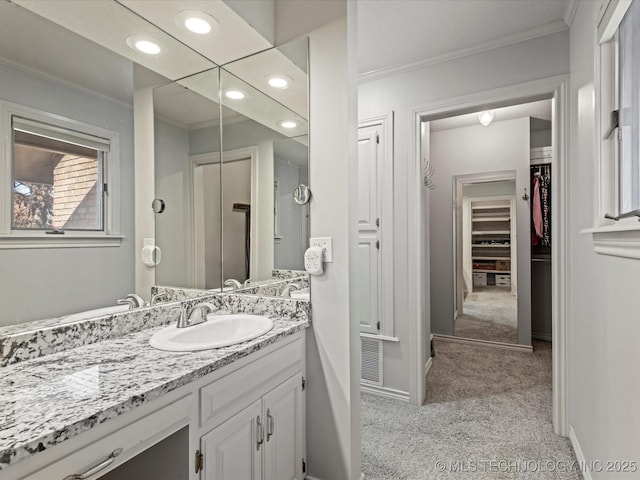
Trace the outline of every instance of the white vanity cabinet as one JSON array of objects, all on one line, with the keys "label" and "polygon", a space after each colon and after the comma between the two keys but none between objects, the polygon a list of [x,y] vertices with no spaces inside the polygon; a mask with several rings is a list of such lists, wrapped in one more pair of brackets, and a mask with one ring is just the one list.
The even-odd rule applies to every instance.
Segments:
[{"label": "white vanity cabinet", "polygon": [[292,480],[304,478],[305,410],[303,365],[304,345],[299,340],[288,344],[259,361],[242,368],[201,389],[201,423],[200,454],[201,480]]},{"label": "white vanity cabinet", "polygon": [[234,480],[238,479],[255,480],[292,480],[304,478],[303,436],[304,432],[304,420],[303,375],[298,373],[202,437],[201,441],[203,469],[203,480]]},{"label": "white vanity cabinet", "polygon": [[[158,398],[142,405],[0,471],[0,478],[8,480],[49,480],[80,479],[95,480],[103,476],[105,480],[171,477],[192,480],[282,480],[305,479],[305,429],[305,331],[300,331],[282,338]],[[181,361],[189,360],[184,355]]]}]

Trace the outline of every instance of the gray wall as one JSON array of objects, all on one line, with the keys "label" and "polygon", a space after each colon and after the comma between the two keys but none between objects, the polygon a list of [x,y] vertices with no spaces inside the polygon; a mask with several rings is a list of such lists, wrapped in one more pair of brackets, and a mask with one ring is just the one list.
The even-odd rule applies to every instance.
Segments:
[{"label": "gray wall", "polygon": [[192,286],[191,277],[191,260],[189,255],[191,242],[191,196],[189,184],[189,131],[176,126],[156,119],[154,124],[155,132],[155,196],[165,201],[165,212],[155,215],[156,244],[162,251],[162,261],[155,267],[156,284],[172,286]]},{"label": "gray wall", "polygon": [[134,290],[134,227],[133,196],[134,192],[133,175],[133,111],[131,106],[66,85],[49,80],[0,64],[0,98],[11,102],[60,115],[118,132],[120,136],[121,190],[121,231],[125,238],[121,246],[102,248],[67,248],[0,250],[0,264],[2,268],[0,278],[0,326],[61,315],[113,304],[119,298]]},{"label": "gray wall", "polygon": [[[570,273],[569,324],[569,393],[570,423],[586,461],[621,459],[639,461],[640,441],[640,414],[634,403],[640,394],[640,377],[637,373],[637,367],[640,363],[640,329],[638,299],[638,287],[640,276],[640,261],[595,254],[591,234],[580,233],[582,229],[592,227],[594,215],[594,190],[595,172],[594,149],[594,65],[595,25],[600,2],[580,2],[571,28],[570,137],[570,155],[568,168],[569,186],[569,249],[568,268]],[[622,477],[616,473],[592,472],[592,479],[615,479]]]},{"label": "gray wall", "polygon": [[[359,118],[364,119],[395,111],[394,152],[395,163],[394,172],[394,244],[400,246],[407,244],[407,187],[413,180],[410,170],[412,145],[407,142],[411,135],[412,121],[409,112],[412,108],[474,93],[567,73],[569,69],[569,35],[567,31],[522,42],[374,81],[359,85]],[[405,248],[397,247],[394,256],[395,314],[396,335],[400,338],[400,343],[385,343],[384,374],[385,386],[408,392],[409,322],[414,321],[407,313],[407,270],[414,257]],[[432,230],[437,226],[432,224]]]},{"label": "gray wall", "polygon": [[[439,334],[454,335],[454,281],[453,258],[453,181],[455,176],[506,171],[516,171],[516,192],[521,192],[529,186],[529,116],[524,118],[491,123],[487,128],[482,125],[432,132],[430,139],[430,160],[435,169],[433,179],[437,186],[430,194],[429,218],[432,226],[430,240],[431,282],[431,332]],[[530,321],[529,208],[527,203],[517,198],[516,209],[518,257],[517,268],[518,302],[518,343],[530,344]]]},{"label": "gray wall", "polygon": [[306,170],[276,157],[274,164],[274,177],[278,182],[279,187],[276,202],[278,209],[278,222],[280,239],[275,241],[274,268],[299,270],[304,269],[304,262],[303,258],[306,242],[303,236],[303,212],[308,208],[296,204],[293,199],[293,191],[300,184],[301,170]]}]

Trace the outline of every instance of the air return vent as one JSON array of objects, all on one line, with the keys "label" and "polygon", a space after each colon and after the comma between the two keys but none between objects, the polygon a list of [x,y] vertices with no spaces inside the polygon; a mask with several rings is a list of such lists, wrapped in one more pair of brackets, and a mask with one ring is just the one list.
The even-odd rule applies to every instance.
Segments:
[{"label": "air return vent", "polygon": [[383,386],[382,366],[382,341],[366,337],[361,337],[362,353],[362,368],[361,379],[362,383]]}]

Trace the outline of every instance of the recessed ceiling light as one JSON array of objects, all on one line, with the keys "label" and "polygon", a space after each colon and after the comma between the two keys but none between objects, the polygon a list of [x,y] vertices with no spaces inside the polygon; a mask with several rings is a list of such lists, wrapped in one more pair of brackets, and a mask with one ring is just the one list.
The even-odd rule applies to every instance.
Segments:
[{"label": "recessed ceiling light", "polygon": [[176,15],[175,21],[178,26],[185,28],[191,32],[202,35],[209,34],[216,35],[219,31],[219,24],[217,20],[211,16],[205,13],[197,11],[187,10],[189,11],[183,11]]},{"label": "recessed ceiling light", "polygon": [[268,83],[271,87],[281,89],[285,89],[289,87],[293,82],[291,78],[285,75],[272,75],[268,77]]},{"label": "recessed ceiling light", "polygon": [[479,122],[484,126],[488,126],[493,120],[494,116],[494,112],[491,110],[487,111],[485,111],[481,112],[478,116]]},{"label": "recessed ceiling light", "polygon": [[127,45],[131,48],[140,52],[151,55],[155,55],[160,54],[161,50],[160,46],[156,43],[147,38],[140,36],[129,36],[126,40]]},{"label": "recessed ceiling light", "polygon": [[279,123],[280,126],[287,129],[292,129],[297,127],[298,125],[295,121],[286,120],[284,121],[279,122]]},{"label": "recessed ceiling light", "polygon": [[245,95],[242,91],[238,90],[226,90],[225,92],[225,96],[230,99],[236,100],[240,100],[244,98],[246,96]]}]

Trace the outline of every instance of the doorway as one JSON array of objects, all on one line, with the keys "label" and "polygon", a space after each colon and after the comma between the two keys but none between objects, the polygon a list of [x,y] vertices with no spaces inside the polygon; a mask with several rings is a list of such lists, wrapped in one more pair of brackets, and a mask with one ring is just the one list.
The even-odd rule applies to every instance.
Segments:
[{"label": "doorway", "polygon": [[487,180],[487,175],[457,176],[455,182],[454,263],[455,306],[453,335],[457,337],[510,344],[518,343],[517,280],[517,246],[516,182],[514,173],[497,173],[488,174],[499,180]]},{"label": "doorway", "polygon": [[[567,410],[567,351],[566,320],[567,277],[563,264],[567,254],[566,227],[566,140],[567,76],[559,76],[527,83],[419,106],[412,109],[413,133],[413,174],[408,183],[409,193],[409,247],[420,261],[415,264],[409,264],[410,306],[414,313],[415,322],[412,322],[410,334],[415,339],[410,345],[410,401],[415,404],[422,404],[426,396],[425,366],[428,358],[429,336],[431,329],[432,314],[429,310],[429,295],[424,295],[434,280],[429,274],[431,266],[428,253],[431,246],[430,235],[435,227],[433,218],[428,216],[432,193],[423,187],[429,179],[424,178],[425,162],[423,154],[429,147],[429,136],[420,135],[423,123],[467,112],[477,112],[483,109],[500,107],[551,98],[552,108],[553,128],[551,132],[553,156],[556,160],[555,179],[551,186],[554,203],[551,223],[556,239],[551,248],[554,260],[552,267],[552,331],[554,343],[553,368],[553,419],[554,431],[561,435],[568,435]],[[530,182],[518,182],[516,196],[529,198]]]}]

